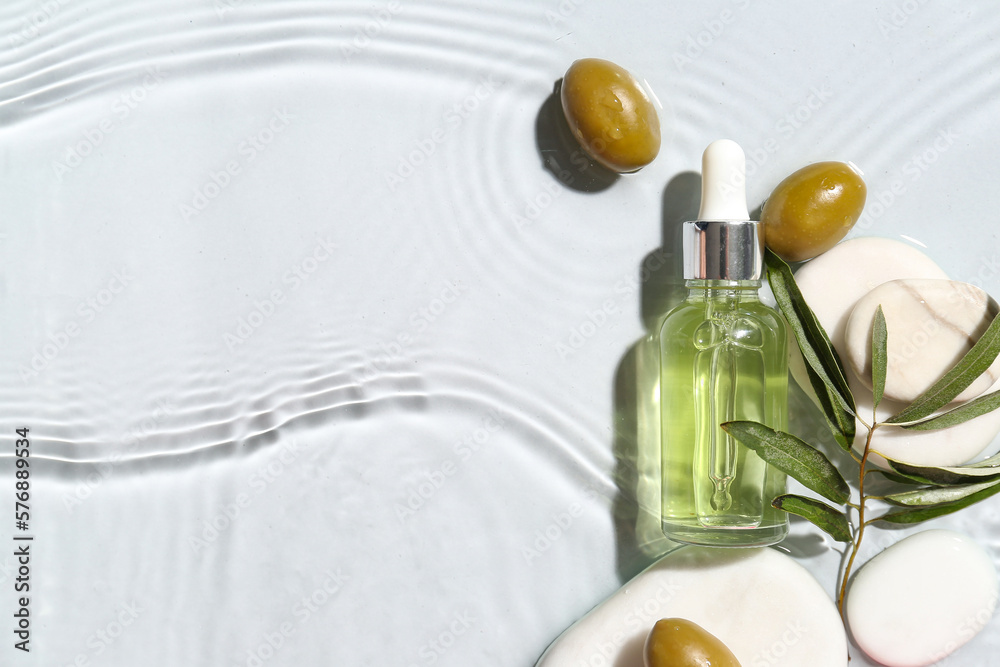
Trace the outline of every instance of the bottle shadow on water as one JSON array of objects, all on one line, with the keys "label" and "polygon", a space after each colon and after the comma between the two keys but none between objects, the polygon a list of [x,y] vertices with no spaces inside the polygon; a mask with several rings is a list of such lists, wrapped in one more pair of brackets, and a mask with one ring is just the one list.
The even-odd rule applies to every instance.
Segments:
[{"label": "bottle shadow on water", "polygon": [[696,219],[700,205],[701,176],[694,172],[683,172],[671,179],[664,189],[662,201],[662,245],[648,254],[640,264],[637,279],[637,293],[645,334],[630,346],[617,367],[613,389],[615,478],[618,491],[613,507],[616,529],[619,578],[624,582],[639,572],[649,561],[679,546],[665,537],[662,531],[660,509],[660,452],[659,361],[658,329],[664,315],[682,300],[686,294],[681,240],[682,225],[686,221]]}]

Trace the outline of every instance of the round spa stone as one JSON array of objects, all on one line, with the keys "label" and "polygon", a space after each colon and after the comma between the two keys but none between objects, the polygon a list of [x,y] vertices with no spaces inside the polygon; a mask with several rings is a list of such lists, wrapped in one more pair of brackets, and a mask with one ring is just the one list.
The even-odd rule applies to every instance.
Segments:
[{"label": "round spa stone", "polygon": [[656,622],[664,618],[682,618],[696,624],[723,642],[744,667],[763,665],[771,667],[844,667],[847,663],[847,642],[844,628],[832,599],[810,573],[792,558],[771,548],[729,549],[684,546],[668,554],[634,578],[563,633],[544,654],[535,667],[642,667],[643,647]]},{"label": "round spa stone", "polygon": [[[948,280],[920,279],[891,280],[877,286],[856,302],[848,321],[845,342],[849,362],[859,378],[871,389],[871,332],[876,309],[881,306],[885,317],[887,329],[887,368],[884,396],[893,400],[912,402],[957,363],[982,335],[995,317],[1000,307],[985,291],[971,284]],[[969,400],[983,393],[1000,378],[1000,359],[955,399],[959,401]]]},{"label": "round spa stone", "polygon": [[[849,318],[858,301],[878,286],[893,280],[912,279],[933,279],[948,280],[948,276],[926,255],[916,248],[896,240],[872,237],[858,237],[841,243],[802,266],[795,275],[800,291],[829,335],[846,368],[847,379],[856,400],[858,414],[871,415],[873,400],[871,388],[866,387],[847,360],[846,333]],[[1000,430],[1000,411],[995,411],[949,428],[925,431],[897,428],[878,429],[872,441],[873,451],[868,462],[883,468],[889,467],[882,455],[916,465],[937,466],[956,466],[976,458],[990,445]],[[789,365],[791,373],[806,394],[819,404],[807,376],[805,364],[796,345],[791,345]],[[882,422],[905,408],[910,402],[883,398],[877,411],[877,419]],[[859,421],[854,446],[860,454],[866,440],[865,426]],[[991,389],[1000,390],[1000,381]]]},{"label": "round spa stone", "polygon": [[997,602],[998,578],[991,557],[976,543],[966,536],[948,530],[928,530],[911,536],[890,547],[867,563],[855,577],[847,599],[847,616],[852,634],[859,647],[873,659],[888,667],[919,667],[936,663],[970,640],[989,622]]}]

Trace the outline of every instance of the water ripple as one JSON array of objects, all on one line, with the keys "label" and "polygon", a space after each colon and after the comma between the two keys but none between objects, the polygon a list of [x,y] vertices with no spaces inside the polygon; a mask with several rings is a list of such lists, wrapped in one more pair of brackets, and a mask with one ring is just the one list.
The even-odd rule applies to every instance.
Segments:
[{"label": "water ripple", "polygon": [[9,124],[67,102],[79,100],[97,92],[130,85],[150,67],[170,71],[173,77],[214,76],[224,72],[316,65],[375,69],[379,72],[418,73],[422,76],[460,77],[498,67],[508,73],[528,76],[545,58],[545,49],[538,46],[543,39],[544,19],[526,4],[494,7],[492,12],[481,12],[452,3],[430,7],[391,3],[375,7],[362,3],[278,2],[249,4],[194,2],[142,6],[142,11],[107,0],[103,3],[63,5],[32,37],[17,38],[18,25],[31,15],[31,6],[9,5],[0,21],[0,31],[6,31],[11,46],[0,54],[0,116]]}]

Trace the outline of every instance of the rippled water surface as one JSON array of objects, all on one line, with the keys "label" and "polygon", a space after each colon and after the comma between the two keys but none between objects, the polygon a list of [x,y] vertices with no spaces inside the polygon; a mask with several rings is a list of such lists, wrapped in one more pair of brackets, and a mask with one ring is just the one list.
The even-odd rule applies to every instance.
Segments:
[{"label": "rippled water surface", "polygon": [[[809,161],[853,159],[867,174],[870,207],[858,233],[903,238],[924,247],[950,275],[1000,293],[995,192],[1000,94],[1000,12],[990,4],[850,3],[850,7],[782,7],[746,2],[353,2],[218,0],[143,3],[13,0],[0,8],[0,443],[0,497],[13,506],[15,428],[31,429],[31,526],[18,532],[11,509],[0,512],[0,540],[31,533],[31,654],[16,651],[8,631],[0,665],[530,665],[565,627],[669,548],[656,528],[655,348],[649,332],[678,287],[675,223],[695,214],[701,150],[716,137],[736,138],[747,150],[751,209],[783,177]],[[608,57],[640,75],[659,100],[665,140],[660,158],[643,171],[596,186],[582,170],[560,180],[554,130],[553,87],[573,59]],[[786,547],[832,590],[840,552],[798,523]],[[944,521],[997,552],[998,505],[990,503]],[[15,613],[15,557],[6,545],[0,554],[0,613]],[[1000,649],[1000,620],[949,664],[969,664]],[[872,538],[870,553],[899,539],[895,533]]]}]

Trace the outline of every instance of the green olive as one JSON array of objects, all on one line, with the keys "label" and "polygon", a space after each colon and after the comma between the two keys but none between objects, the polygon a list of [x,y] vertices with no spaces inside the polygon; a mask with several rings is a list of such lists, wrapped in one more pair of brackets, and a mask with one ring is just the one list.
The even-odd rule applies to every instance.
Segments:
[{"label": "green olive", "polygon": [[811,164],[790,175],[777,186],[765,203],[761,215],[765,243],[774,252],[787,261],[804,261],[827,251],[844,238],[858,220],[865,205],[867,189],[859,171],[853,165],[832,161]]},{"label": "green olive", "polygon": [[655,107],[640,84],[628,71],[609,61],[593,58],[576,60],[569,68],[563,78],[560,95],[564,113],[572,133],[587,153],[604,166],[616,172],[623,173],[635,171],[650,163],[658,154],[661,140],[659,118]]},{"label": "green olive", "polygon": [[741,667],[737,659],[725,644],[700,626],[686,619],[670,618],[657,621],[647,639],[644,650],[645,667]]}]

